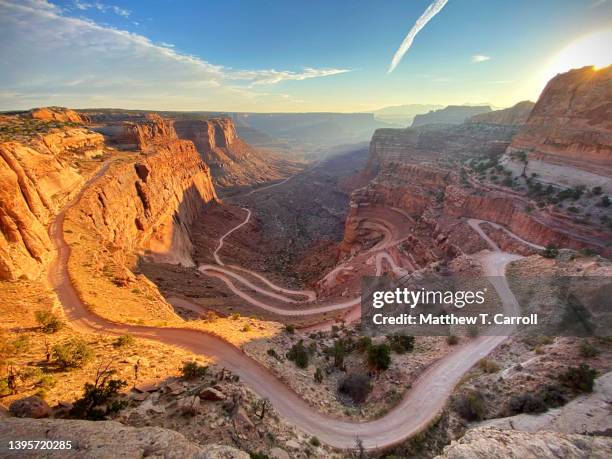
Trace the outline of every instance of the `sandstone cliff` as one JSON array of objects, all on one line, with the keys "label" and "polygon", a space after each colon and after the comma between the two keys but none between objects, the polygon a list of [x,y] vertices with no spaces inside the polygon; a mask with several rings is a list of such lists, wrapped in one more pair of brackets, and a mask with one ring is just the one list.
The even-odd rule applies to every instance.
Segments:
[{"label": "sandstone cliff", "polygon": [[[51,246],[46,227],[59,208],[84,183],[83,173],[71,164],[74,158],[92,157],[101,153],[103,146],[102,136],[80,128],[68,128],[64,129],[54,129],[37,134],[26,140],[0,142],[0,279],[14,279],[21,276],[35,278],[51,257]],[[11,120],[13,124],[21,121]]]},{"label": "sandstone cliff", "polygon": [[466,122],[473,123],[483,123],[509,125],[521,125],[525,124],[535,104],[530,101],[522,101],[509,108],[480,114],[470,117]]},{"label": "sandstone cliff", "polygon": [[431,111],[429,113],[416,115],[412,123],[411,127],[416,127],[433,124],[461,124],[471,117],[478,114],[490,112],[491,108],[488,106],[459,106],[451,105],[439,110]]},{"label": "sandstone cliff", "polygon": [[253,148],[238,137],[233,121],[228,118],[197,119],[181,118],[175,121],[176,130],[180,138],[189,140],[193,142],[205,163],[210,167],[216,185],[222,188],[251,185],[277,180],[285,177],[299,170],[299,165]]},{"label": "sandstone cliff", "polygon": [[527,122],[513,139],[507,153],[521,151],[527,153],[528,161],[527,172],[540,174],[540,180],[568,186],[582,185],[611,187],[612,167],[612,65],[598,70],[588,66],[558,75],[547,84],[531,113]]},{"label": "sandstone cliff", "polygon": [[44,107],[42,108],[37,108],[30,111],[28,113],[31,118],[46,121],[53,121],[68,122],[80,124],[87,124],[90,120],[86,115],[80,114],[73,110],[61,107]]}]

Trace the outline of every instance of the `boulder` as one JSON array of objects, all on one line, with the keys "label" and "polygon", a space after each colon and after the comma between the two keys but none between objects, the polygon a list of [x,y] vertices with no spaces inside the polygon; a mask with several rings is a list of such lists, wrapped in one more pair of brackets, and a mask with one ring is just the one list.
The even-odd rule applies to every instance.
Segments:
[{"label": "boulder", "polygon": [[224,393],[219,390],[214,388],[215,387],[209,387],[202,390],[199,395],[201,399],[211,401],[221,401],[226,399],[226,397]]},{"label": "boulder", "polygon": [[9,410],[14,416],[24,418],[42,418],[50,416],[51,412],[51,409],[47,403],[41,398],[35,395],[14,401],[9,407]]}]

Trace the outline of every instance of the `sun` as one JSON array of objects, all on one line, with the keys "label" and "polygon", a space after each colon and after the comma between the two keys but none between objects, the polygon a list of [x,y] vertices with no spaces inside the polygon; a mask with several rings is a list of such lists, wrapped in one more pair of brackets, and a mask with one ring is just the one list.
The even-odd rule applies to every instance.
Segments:
[{"label": "sun", "polygon": [[612,28],[602,30],[580,37],[559,51],[551,60],[544,73],[546,82],[559,73],[565,72],[571,69],[580,68],[586,66],[594,66],[596,70],[612,64]]}]

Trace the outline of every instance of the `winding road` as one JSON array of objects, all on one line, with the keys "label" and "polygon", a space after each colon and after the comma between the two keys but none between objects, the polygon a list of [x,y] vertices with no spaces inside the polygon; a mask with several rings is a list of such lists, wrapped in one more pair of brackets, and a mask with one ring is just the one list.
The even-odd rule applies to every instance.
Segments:
[{"label": "winding road", "polygon": [[[221,338],[199,331],[180,328],[141,326],[111,322],[93,313],[79,297],[70,279],[67,266],[70,255],[70,248],[64,239],[63,224],[67,210],[76,204],[90,184],[105,173],[109,166],[108,162],[83,188],[79,194],[57,215],[49,229],[50,236],[57,249],[57,255],[50,268],[48,278],[63,306],[67,317],[74,328],[81,330],[114,335],[128,333],[141,338],[150,339],[189,350],[213,358],[219,364],[240,376],[241,380],[261,397],[268,398],[281,417],[306,433],[318,437],[321,441],[338,448],[354,448],[359,438],[366,449],[376,449],[397,444],[426,428],[442,409],[455,386],[468,370],[503,341],[506,336],[480,336],[456,347],[455,351],[439,360],[421,375],[398,405],[384,416],[373,421],[353,422],[338,419],[319,413],[295,392],[270,373],[267,369]],[[504,277],[505,267],[509,262],[520,257],[496,251],[482,252],[479,256],[487,274],[498,276],[493,284],[501,299],[506,313],[518,312],[518,305]],[[248,218],[221,238],[215,254],[217,256],[225,238],[245,224],[250,216],[250,210]],[[214,267],[217,276],[224,276],[229,286],[231,281],[224,267]],[[282,293],[308,297],[304,292],[285,289]],[[268,286],[280,293],[281,288],[268,281]],[[321,306],[325,308],[346,307],[340,304]],[[316,308],[306,312],[314,313]]]}]

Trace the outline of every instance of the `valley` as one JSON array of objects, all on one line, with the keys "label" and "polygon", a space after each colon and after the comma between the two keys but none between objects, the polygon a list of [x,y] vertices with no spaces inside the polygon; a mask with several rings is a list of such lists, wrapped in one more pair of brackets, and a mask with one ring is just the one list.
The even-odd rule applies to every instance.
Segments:
[{"label": "valley", "polygon": [[[373,123],[371,115],[350,117],[353,129],[337,135],[340,116],[257,115],[48,108],[2,115],[0,153],[0,280],[7,326],[3,328],[3,367],[7,373],[2,402],[13,414],[20,399],[34,396],[47,406],[41,420],[5,419],[16,429],[66,428],[87,429],[87,421],[68,421],[82,384],[107,367],[134,384],[117,395],[124,408],[102,416],[135,428],[159,427],[183,434],[185,452],[218,442],[235,458],[260,451],[274,458],[375,456],[457,457],[453,451],[496,447],[496,442],[523,442],[546,436],[545,455],[559,448],[578,448],[594,457],[603,457],[612,445],[598,418],[567,430],[547,432],[514,428],[512,417],[565,409],[609,390],[612,350],[608,336],[527,336],[510,327],[474,332],[457,328],[450,336],[415,336],[405,340],[394,334],[368,336],[361,323],[363,276],[386,276],[400,283],[428,276],[466,278],[471,286],[484,283],[495,290],[490,306],[509,316],[520,315],[526,279],[544,275],[603,278],[599,299],[604,298],[612,270],[612,237],[609,198],[611,68],[586,67],[553,77],[535,105],[523,102],[504,110],[454,106],[415,116],[412,127],[376,129],[368,145],[359,141]],[[75,337],[87,337],[99,353],[72,371],[55,367],[58,382],[41,392],[26,374],[54,369],[49,349]],[[267,149],[251,146],[240,137],[240,123],[267,133]],[[596,318],[605,330],[612,311],[598,303],[584,303],[589,318]],[[63,323],[60,334],[43,332],[35,323],[45,311]],[[565,375],[580,371],[590,374],[591,390],[583,390]],[[307,145],[310,154],[295,155],[270,138]],[[131,357],[122,360],[113,342],[128,335]],[[554,303],[544,285],[536,283],[530,294]],[[20,388],[12,387],[8,377],[19,371]],[[23,334],[36,345],[15,346]],[[207,367],[194,377],[184,369]]]}]

